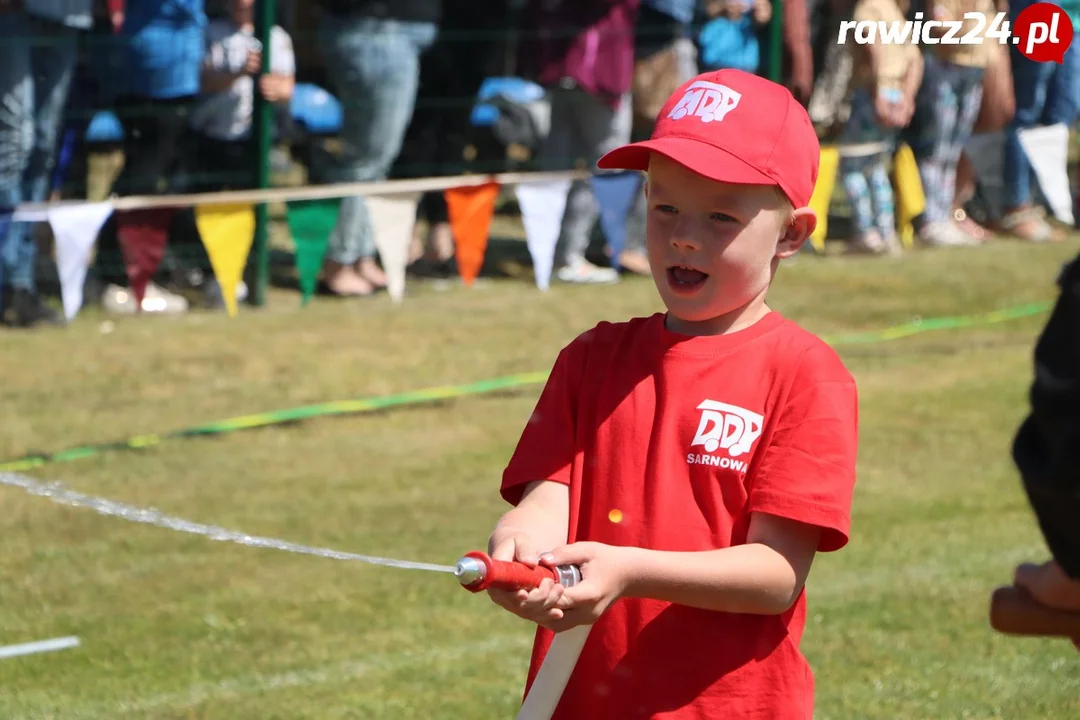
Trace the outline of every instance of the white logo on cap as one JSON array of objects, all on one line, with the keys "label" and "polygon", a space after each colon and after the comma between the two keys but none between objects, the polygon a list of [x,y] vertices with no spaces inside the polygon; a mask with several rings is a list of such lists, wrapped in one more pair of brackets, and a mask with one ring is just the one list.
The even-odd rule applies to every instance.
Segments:
[{"label": "white logo on cap", "polygon": [[741,94],[726,86],[704,81],[696,81],[689,87],[684,95],[669,113],[668,118],[678,120],[691,116],[697,116],[705,123],[723,120],[727,114],[737,106],[741,98]]}]

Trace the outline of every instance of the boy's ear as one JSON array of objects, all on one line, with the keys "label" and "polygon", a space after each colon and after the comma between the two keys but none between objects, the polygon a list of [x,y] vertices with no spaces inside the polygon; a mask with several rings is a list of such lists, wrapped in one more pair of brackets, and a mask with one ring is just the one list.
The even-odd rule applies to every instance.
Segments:
[{"label": "boy's ear", "polygon": [[643,182],[643,191],[646,198],[648,199],[650,188],[649,189],[649,183],[647,175]]},{"label": "boy's ear", "polygon": [[807,241],[816,229],[817,219],[816,213],[811,208],[805,207],[794,210],[788,222],[784,227],[778,241],[775,256],[780,259],[785,259],[795,254]]}]

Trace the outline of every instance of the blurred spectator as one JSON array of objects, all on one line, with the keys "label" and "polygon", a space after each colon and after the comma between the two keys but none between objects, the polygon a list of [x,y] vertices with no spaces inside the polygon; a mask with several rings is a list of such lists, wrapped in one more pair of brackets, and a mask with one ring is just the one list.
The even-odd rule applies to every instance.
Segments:
[{"label": "blurred spectator", "polygon": [[[1000,224],[1002,228],[1022,239],[1033,241],[1061,240],[1064,234],[1046,223],[1043,210],[1032,205],[1032,170],[1019,141],[1019,131],[1037,126],[1063,123],[1071,127],[1076,120],[1080,106],[1080,44],[1074,40],[1065,54],[1062,63],[1038,62],[1025,58],[1014,44],[1010,48],[1015,91],[1016,111],[1006,135],[1005,166],[1005,212]],[[1054,0],[1056,4],[1068,13],[1075,31],[1080,29],[1080,0]],[[1019,14],[1037,0],[1013,0],[1009,4],[1010,21],[1014,22]]]},{"label": "blurred spectator", "polygon": [[[519,46],[519,65],[522,75],[539,83],[550,91],[551,119],[550,130],[536,157],[537,165],[546,171],[580,166],[592,168],[601,155],[630,140],[632,132],[631,92],[634,58],[634,40],[639,0],[553,0],[529,3],[522,19],[523,37]],[[585,259],[592,231],[600,214],[598,204],[587,181],[573,182],[567,200],[556,259],[556,275],[561,282],[590,283],[617,282],[618,274],[612,267],[597,267]]]},{"label": "blurred spectator", "polygon": [[[0,210],[9,210],[23,202],[43,202],[48,194],[57,142],[78,51],[78,31],[92,27],[92,0],[0,0],[0,127]],[[44,304],[38,294],[35,281],[36,247],[31,224],[19,222],[0,225],[0,277],[3,281],[0,316],[14,326],[27,327],[43,322],[58,324],[63,321],[61,315]]]},{"label": "blurred spectator", "polygon": [[[989,51],[990,57],[983,80],[983,90],[979,112],[973,131],[973,136],[1000,133],[1009,125],[1015,115],[1015,96],[1009,49],[1004,44],[990,43]],[[957,168],[956,190],[954,194],[953,209],[954,218],[960,228],[980,241],[989,240],[994,236],[987,228],[980,225],[967,213],[966,206],[975,196],[977,187],[981,180],[984,192],[986,217],[989,221],[1000,222],[1001,212],[1000,193],[992,198],[989,192],[991,185],[1001,188],[1001,178],[977,178],[975,168],[966,150],[961,155]],[[997,0],[996,6],[999,12],[1007,12],[1008,0]]]},{"label": "blurred spectator", "polygon": [[[809,0],[781,0],[782,26],[784,42],[784,51],[782,55],[782,66],[780,82],[786,84],[797,100],[805,106],[809,104],[814,85],[815,74],[814,67],[814,54],[810,35]],[[835,43],[835,35],[826,42]]]},{"label": "blurred spectator", "polygon": [[[636,25],[635,60],[632,92],[633,117],[632,140],[644,140],[650,137],[661,107],[679,86],[698,74],[697,48],[692,37],[694,20],[699,0],[642,0]],[[619,259],[621,267],[630,272],[647,275],[650,271],[645,245],[645,220],[647,203],[643,189],[629,216],[624,251]]]},{"label": "blurred spectator", "polygon": [[816,24],[813,66],[813,88],[808,112],[821,139],[826,142],[832,142],[845,125],[850,114],[850,87],[853,74],[852,45],[838,43],[837,38],[842,22],[853,18],[854,2],[850,0],[815,0],[814,20]]},{"label": "blurred spectator", "polygon": [[[441,0],[318,0],[323,12],[318,31],[328,73],[344,106],[343,150],[332,181],[341,182],[384,180],[401,149],[414,108],[419,83],[420,55],[434,43],[441,14]],[[331,235],[324,278],[329,291],[338,295],[366,296],[386,286],[386,277],[377,264],[372,224],[364,198],[356,196],[342,200],[337,226]]]},{"label": "blurred spectator", "polygon": [[191,110],[198,98],[204,49],[206,18],[203,0],[109,0],[114,19],[120,19],[118,53],[123,62],[119,67],[122,74],[117,83],[116,110],[124,129],[124,167],[114,185],[114,191],[120,195],[168,192],[179,158],[181,141],[187,129]]},{"label": "blurred spectator", "polygon": [[295,61],[291,37],[283,28],[275,25],[271,30],[270,74],[262,74],[262,49],[254,34],[254,9],[256,0],[227,0],[229,17],[212,20],[206,28],[205,52],[201,80],[201,94],[192,112],[190,126],[193,131],[193,151],[189,154],[196,164],[196,191],[208,191],[252,187],[257,163],[249,140],[253,123],[256,84],[261,95],[287,112],[295,86]]},{"label": "blurred spectator", "polygon": [[[198,99],[207,20],[203,0],[108,0],[113,23],[118,35],[115,48],[117,77],[113,77],[116,110],[124,132],[123,150],[124,166],[113,185],[113,192],[119,195],[157,194],[185,190],[176,182],[184,159],[182,150],[192,109]],[[95,273],[101,280],[109,283],[103,301],[106,308],[118,312],[133,312],[134,296],[122,288],[128,284],[116,233],[116,219],[113,215],[100,232]],[[149,291],[161,296],[165,312],[179,312],[187,309],[187,302],[181,297],[153,287]],[[178,245],[169,244],[162,265],[162,272],[178,269],[184,259],[177,257]],[[183,212],[176,217],[184,223]]]},{"label": "blurred spectator", "polygon": [[[960,229],[954,220],[952,206],[955,195],[957,166],[962,151],[970,138],[981,103],[983,76],[990,59],[990,42],[977,42],[969,44],[932,44],[924,54],[925,70],[913,120],[908,129],[911,146],[917,161],[926,200],[925,211],[917,223],[920,241],[929,246],[956,246],[979,244],[978,239]],[[983,13],[985,17],[993,16],[994,8],[990,0],[929,0],[930,15],[936,20],[962,22],[959,35],[979,37],[985,34],[985,27],[975,36],[976,22],[972,17],[965,19],[966,14]],[[947,30],[938,25],[933,30],[939,38]]]},{"label": "blurred spectator", "polygon": [[[888,161],[895,148],[899,130],[907,125],[914,112],[916,95],[922,79],[923,65],[922,55],[915,44],[852,44],[854,74],[850,88],[850,115],[837,140],[840,144],[885,143],[885,149],[868,154],[842,156],[838,174],[852,209],[854,237],[848,246],[849,251],[897,255],[901,250],[896,231],[894,195],[888,171]],[[903,23],[907,3],[898,4],[895,0],[861,0],[854,8],[853,19],[860,22]]]},{"label": "blurred spectator", "polygon": [[759,34],[772,17],[772,5],[770,0],[707,0],[704,9],[706,20],[698,36],[700,64],[702,70],[737,69],[757,74],[761,65]]},{"label": "blurred spectator", "polygon": [[[392,171],[393,178],[408,178],[461,175],[471,169],[483,172],[497,172],[498,167],[482,167],[492,159],[478,156],[471,127],[471,115],[479,91],[486,78],[503,74],[505,39],[509,29],[509,6],[502,0],[480,3],[475,0],[443,0],[439,37],[421,59],[419,84],[416,105],[401,151]],[[454,276],[455,239],[451,228],[445,198],[442,192],[423,193],[418,208],[417,220],[426,222],[426,233],[421,234],[418,221],[410,253],[410,272],[437,277]]]}]

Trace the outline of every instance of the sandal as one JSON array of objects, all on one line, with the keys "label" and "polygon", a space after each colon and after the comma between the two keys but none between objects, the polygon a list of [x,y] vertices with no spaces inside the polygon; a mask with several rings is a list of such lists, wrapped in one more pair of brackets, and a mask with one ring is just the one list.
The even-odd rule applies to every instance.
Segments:
[{"label": "sandal", "polygon": [[1040,207],[1027,207],[1013,210],[1004,214],[999,222],[1001,228],[1018,239],[1030,242],[1061,242],[1064,238],[1064,234],[1058,229],[1052,227],[1045,219],[1045,210]]},{"label": "sandal", "polygon": [[963,208],[956,208],[953,213],[955,222],[958,228],[971,237],[977,240],[981,243],[993,239],[994,235],[990,230],[980,225],[971,218]]}]

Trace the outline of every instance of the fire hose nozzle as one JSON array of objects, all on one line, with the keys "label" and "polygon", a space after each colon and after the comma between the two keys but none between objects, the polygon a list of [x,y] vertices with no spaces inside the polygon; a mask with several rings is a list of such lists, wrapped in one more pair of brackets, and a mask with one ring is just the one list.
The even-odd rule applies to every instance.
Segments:
[{"label": "fire hose nozzle", "polygon": [[467,553],[456,565],[455,574],[462,586],[474,593],[493,587],[504,590],[532,589],[538,587],[544,579],[550,579],[566,587],[572,586],[581,581],[581,572],[577,566],[571,565],[552,567],[541,565],[533,567],[517,562],[496,561],[486,554],[478,551]]}]

